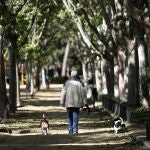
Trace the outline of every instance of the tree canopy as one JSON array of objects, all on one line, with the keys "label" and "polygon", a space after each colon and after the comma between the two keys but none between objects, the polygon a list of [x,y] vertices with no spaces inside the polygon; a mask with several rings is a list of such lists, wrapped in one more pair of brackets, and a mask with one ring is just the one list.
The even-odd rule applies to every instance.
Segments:
[{"label": "tree canopy", "polygon": [[[2,112],[8,100],[15,109],[16,105],[17,97],[18,86],[19,77],[17,77],[20,68],[18,67],[20,63],[24,62],[26,66],[26,77],[28,73],[27,87],[32,91],[32,80],[36,79],[37,85],[40,86],[40,73],[42,69],[49,69],[50,66],[55,66],[55,70],[64,68],[64,74],[70,71],[73,66],[80,66],[79,68],[84,79],[93,78],[97,88],[97,90],[100,95],[107,94],[118,98],[120,103],[127,103],[128,105],[137,106],[141,105],[145,107],[150,107],[150,101],[149,95],[150,89],[150,72],[150,23],[150,2],[147,0],[126,0],[122,1],[118,0],[99,0],[95,1],[79,0],[27,0],[0,0],[0,34],[1,64],[0,75],[1,73],[0,83],[6,84],[5,82],[4,59],[4,53],[9,55],[10,73],[10,85],[9,98],[7,101],[6,91],[6,87],[0,84],[0,94],[2,98],[1,103],[3,103]],[[57,76],[61,76],[60,71],[58,71]]]}]

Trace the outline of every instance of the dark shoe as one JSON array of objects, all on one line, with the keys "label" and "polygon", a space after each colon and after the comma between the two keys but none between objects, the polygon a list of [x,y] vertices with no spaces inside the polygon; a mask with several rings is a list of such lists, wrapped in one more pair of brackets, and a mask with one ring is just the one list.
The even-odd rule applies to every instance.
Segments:
[{"label": "dark shoe", "polygon": [[72,132],[68,132],[68,134],[74,134]]},{"label": "dark shoe", "polygon": [[73,134],[78,134],[78,132],[73,132]]}]

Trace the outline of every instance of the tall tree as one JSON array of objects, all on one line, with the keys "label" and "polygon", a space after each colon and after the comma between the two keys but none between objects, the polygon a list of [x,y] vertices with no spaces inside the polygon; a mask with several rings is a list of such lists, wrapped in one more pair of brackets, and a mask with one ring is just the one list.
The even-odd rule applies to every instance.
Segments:
[{"label": "tall tree", "polygon": [[5,76],[4,60],[4,37],[3,30],[3,26],[0,26],[0,34],[1,32],[0,37],[0,86],[1,84],[0,89],[0,118],[6,117],[4,115],[5,108],[6,110],[6,106],[8,103],[8,99],[6,93],[7,95],[6,91]]}]

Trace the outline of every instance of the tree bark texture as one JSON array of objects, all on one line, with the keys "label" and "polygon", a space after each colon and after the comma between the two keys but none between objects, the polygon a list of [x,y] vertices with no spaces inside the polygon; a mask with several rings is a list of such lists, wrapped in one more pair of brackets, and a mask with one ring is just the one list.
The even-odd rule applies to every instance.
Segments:
[{"label": "tree bark texture", "polygon": [[3,118],[4,116],[4,111],[6,106],[9,102],[8,101],[6,90],[5,74],[4,62],[3,49],[4,48],[3,45],[3,35],[1,35],[0,38],[0,118]]},{"label": "tree bark texture", "polygon": [[15,39],[14,42],[12,42],[10,47],[9,48],[10,60],[9,61],[10,65],[8,66],[10,66],[9,71],[9,93],[10,109],[12,113],[15,113],[16,111],[16,105],[17,101],[16,103],[17,97],[17,82],[16,67],[17,64],[16,63],[17,55],[16,57],[17,45]]},{"label": "tree bark texture", "polygon": [[70,48],[70,43],[68,39],[67,44],[65,50],[64,59],[63,57],[62,71],[61,76],[66,76],[67,74],[66,75],[67,71],[67,62]]}]

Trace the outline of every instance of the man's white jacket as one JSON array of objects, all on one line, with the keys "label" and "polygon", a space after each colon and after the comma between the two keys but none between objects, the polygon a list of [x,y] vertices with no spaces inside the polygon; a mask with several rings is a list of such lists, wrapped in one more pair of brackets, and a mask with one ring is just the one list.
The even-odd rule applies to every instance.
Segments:
[{"label": "man's white jacket", "polygon": [[77,79],[73,78],[68,80],[67,81],[64,85],[62,89],[61,94],[60,104],[65,106],[66,108],[70,107],[74,107],[79,108],[85,105],[86,103],[87,105],[86,91],[81,81]]}]

